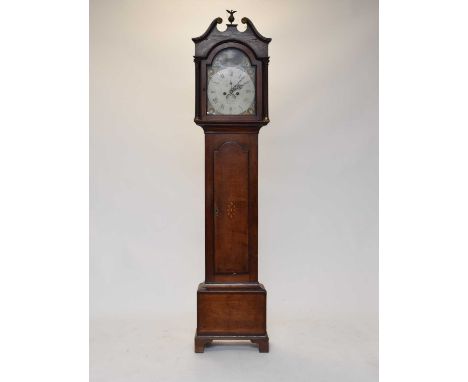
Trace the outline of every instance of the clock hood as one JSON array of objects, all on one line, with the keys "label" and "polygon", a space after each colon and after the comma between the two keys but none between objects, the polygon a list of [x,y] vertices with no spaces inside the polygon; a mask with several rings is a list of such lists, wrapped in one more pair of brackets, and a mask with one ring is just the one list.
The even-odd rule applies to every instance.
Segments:
[{"label": "clock hood", "polygon": [[246,31],[239,31],[237,28],[237,24],[227,24],[227,29],[224,31],[219,31],[216,25],[222,23],[222,18],[218,17],[212,21],[207,30],[200,36],[192,39],[195,44],[195,58],[203,58],[207,57],[211,50],[220,43],[224,43],[230,41],[242,43],[252,49],[257,58],[268,58],[268,45],[271,41],[271,38],[266,38],[260,34],[250,19],[245,17],[241,19],[242,23],[247,25]]}]

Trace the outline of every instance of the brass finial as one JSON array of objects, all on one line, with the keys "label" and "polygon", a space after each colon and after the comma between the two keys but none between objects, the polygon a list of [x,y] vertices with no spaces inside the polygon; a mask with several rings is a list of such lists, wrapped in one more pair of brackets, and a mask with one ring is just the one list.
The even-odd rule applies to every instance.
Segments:
[{"label": "brass finial", "polygon": [[230,23],[232,25],[235,19],[233,15],[233,14],[237,12],[238,11],[232,10],[226,10],[230,15],[228,19],[228,20]]}]

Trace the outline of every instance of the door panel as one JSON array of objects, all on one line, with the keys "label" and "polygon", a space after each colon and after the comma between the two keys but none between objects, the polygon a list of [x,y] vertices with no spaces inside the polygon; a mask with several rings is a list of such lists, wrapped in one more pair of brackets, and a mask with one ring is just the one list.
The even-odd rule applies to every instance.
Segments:
[{"label": "door panel", "polygon": [[249,214],[248,208],[249,196],[249,150],[235,141],[228,141],[221,145],[214,153],[214,257],[215,273],[233,275],[249,273],[249,234],[248,220]]}]

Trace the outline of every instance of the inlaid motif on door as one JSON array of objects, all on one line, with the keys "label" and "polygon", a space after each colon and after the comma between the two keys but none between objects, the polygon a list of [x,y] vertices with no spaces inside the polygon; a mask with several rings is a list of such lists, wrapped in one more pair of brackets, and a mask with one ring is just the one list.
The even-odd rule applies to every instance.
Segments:
[{"label": "inlaid motif on door", "polygon": [[249,174],[249,150],[232,140],[221,145],[214,153],[214,201],[215,215],[214,256],[215,274],[233,274],[248,273],[249,269],[248,234],[248,196]]},{"label": "inlaid motif on door", "polygon": [[233,201],[229,201],[227,204],[226,212],[228,217],[232,219],[235,216],[236,212],[236,203]]}]

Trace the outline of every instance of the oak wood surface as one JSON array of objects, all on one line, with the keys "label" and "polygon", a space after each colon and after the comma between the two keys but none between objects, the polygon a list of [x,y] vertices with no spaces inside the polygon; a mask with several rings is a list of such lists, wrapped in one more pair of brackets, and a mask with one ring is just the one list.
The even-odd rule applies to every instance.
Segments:
[{"label": "oak wood surface", "polygon": [[215,274],[219,275],[223,274],[230,275],[245,274],[249,272],[248,223],[248,213],[249,205],[248,201],[249,185],[249,149],[235,141],[227,141],[214,151],[213,163],[214,167],[214,252]]},{"label": "oak wood surface", "polygon": [[[257,134],[219,134],[205,134],[205,281],[210,282],[257,281],[258,273],[257,249],[258,245],[258,180],[257,173],[258,169]],[[225,266],[232,266],[230,270]]]}]

